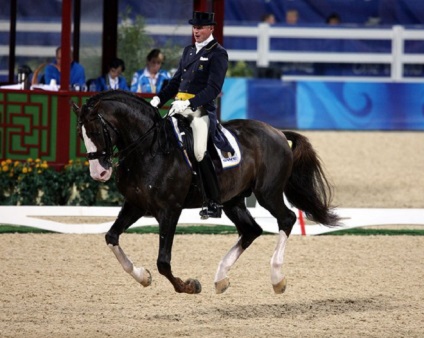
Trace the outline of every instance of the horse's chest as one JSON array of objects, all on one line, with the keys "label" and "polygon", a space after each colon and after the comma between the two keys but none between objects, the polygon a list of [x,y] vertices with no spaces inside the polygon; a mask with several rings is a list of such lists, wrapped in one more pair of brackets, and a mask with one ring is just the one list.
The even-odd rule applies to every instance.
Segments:
[{"label": "horse's chest", "polygon": [[122,195],[127,199],[131,200],[134,199],[138,200],[142,196],[147,200],[151,194],[152,190],[152,184],[147,177],[140,175],[133,176],[128,173],[121,173],[118,177],[117,182],[117,186]]}]

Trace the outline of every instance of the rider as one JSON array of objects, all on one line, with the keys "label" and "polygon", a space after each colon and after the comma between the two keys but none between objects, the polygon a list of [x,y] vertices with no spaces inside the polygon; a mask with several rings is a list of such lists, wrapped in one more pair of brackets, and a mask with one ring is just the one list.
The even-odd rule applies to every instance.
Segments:
[{"label": "rider", "polygon": [[203,191],[207,199],[207,207],[201,210],[200,214],[202,218],[213,217],[221,217],[222,209],[218,181],[212,161],[207,151],[208,131],[218,148],[224,151],[234,153],[233,149],[226,139],[217,125],[216,105],[215,100],[221,91],[228,66],[228,53],[214,38],[213,33],[216,23],[214,19],[214,13],[206,12],[193,12],[193,17],[188,21],[192,28],[195,44],[185,47],[177,71],[166,87],[162,89],[160,93],[151,100],[151,106],[160,107],[170,99],[175,97],[168,115],[179,114],[192,117],[193,119],[190,125],[193,131],[194,147],[194,152],[198,165]]}]

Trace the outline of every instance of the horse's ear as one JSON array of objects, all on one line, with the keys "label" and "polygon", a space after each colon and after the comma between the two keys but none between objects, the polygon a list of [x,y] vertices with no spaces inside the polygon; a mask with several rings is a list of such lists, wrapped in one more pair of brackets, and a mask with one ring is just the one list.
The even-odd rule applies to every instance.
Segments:
[{"label": "horse's ear", "polygon": [[77,113],[75,114],[79,115],[79,109],[80,109],[79,107],[75,102],[71,101],[72,106],[74,113]]}]

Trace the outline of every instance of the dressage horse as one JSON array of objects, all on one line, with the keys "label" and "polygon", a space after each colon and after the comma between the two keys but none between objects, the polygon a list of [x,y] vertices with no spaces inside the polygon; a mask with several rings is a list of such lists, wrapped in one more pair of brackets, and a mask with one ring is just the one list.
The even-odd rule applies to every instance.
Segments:
[{"label": "dressage horse", "polygon": [[[146,268],[134,266],[119,244],[119,236],[143,215],[152,215],[159,224],[159,251],[157,261],[158,271],[170,281],[176,292],[193,294],[202,292],[199,280],[189,278],[185,281],[175,276],[171,268],[171,254],[175,231],[182,210],[188,208],[201,208],[203,199],[194,170],[188,165],[171,125],[170,118],[162,118],[157,110],[145,100],[131,93],[120,91],[106,91],[93,96],[80,108],[73,104],[78,120],[78,130],[87,150],[90,174],[93,179],[104,182],[110,179],[114,168],[117,187],[124,197],[124,203],[115,222],[105,236],[106,241],[125,271],[145,287],[151,285],[151,274]],[[222,125],[236,137],[239,144],[242,158],[240,164],[235,168],[218,171],[218,178],[224,212],[235,225],[239,236],[237,242],[220,261],[214,280],[216,293],[223,293],[229,286],[228,272],[240,256],[263,231],[250,214],[244,199],[254,193],[259,204],[269,211],[277,219],[279,232],[277,244],[271,259],[271,281],[275,293],[284,293],[287,281],[282,271],[282,267],[286,243],[297,217],[284,203],[283,192],[292,205],[304,211],[308,219],[329,226],[338,226],[340,220],[331,207],[332,188],[323,171],[319,158],[306,137],[295,132],[281,131],[265,123],[253,120],[233,120]],[[292,142],[291,148],[288,141]]]}]

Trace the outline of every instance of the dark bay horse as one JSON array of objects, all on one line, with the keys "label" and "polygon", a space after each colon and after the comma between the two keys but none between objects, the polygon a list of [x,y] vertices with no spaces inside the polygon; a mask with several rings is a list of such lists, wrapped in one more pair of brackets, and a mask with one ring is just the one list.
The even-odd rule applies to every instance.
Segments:
[{"label": "dark bay horse", "polygon": [[[135,267],[119,245],[119,236],[141,217],[147,214],[152,215],[159,222],[159,251],[157,261],[158,271],[170,281],[176,292],[193,294],[201,292],[200,282],[194,279],[183,280],[175,276],[171,268],[171,254],[175,230],[182,210],[186,208],[201,208],[203,198],[192,169],[187,164],[171,128],[170,120],[161,118],[157,110],[145,100],[133,94],[120,91],[106,91],[93,96],[81,107],[73,106],[78,118],[79,133],[85,144],[90,165],[90,174],[93,179],[103,181],[110,179],[114,167],[116,171],[116,183],[125,200],[119,215],[105,237],[107,243],[125,270],[144,286],[151,285],[151,275],[148,269]],[[286,287],[286,278],[281,271],[286,243],[297,217],[284,203],[283,192],[292,205],[304,211],[308,219],[329,226],[338,226],[340,220],[330,206],[332,189],[325,176],[319,158],[307,139],[298,133],[278,130],[267,124],[252,120],[236,120],[222,124],[236,136],[241,148],[242,160],[238,167],[217,172],[224,212],[235,225],[239,235],[238,240],[220,262],[214,280],[216,293],[223,293],[229,286],[228,272],[240,256],[263,231],[250,214],[245,203],[245,198],[254,193],[260,205],[267,209],[277,220],[279,232],[277,244],[271,259],[271,281],[275,293],[283,293]],[[113,155],[118,156],[117,166],[112,164]],[[288,140],[292,142],[291,148]]]}]

